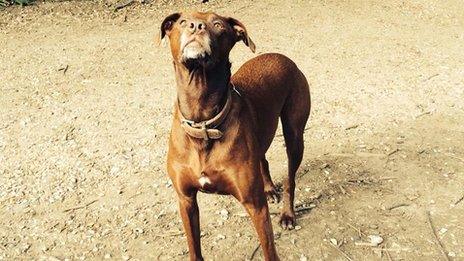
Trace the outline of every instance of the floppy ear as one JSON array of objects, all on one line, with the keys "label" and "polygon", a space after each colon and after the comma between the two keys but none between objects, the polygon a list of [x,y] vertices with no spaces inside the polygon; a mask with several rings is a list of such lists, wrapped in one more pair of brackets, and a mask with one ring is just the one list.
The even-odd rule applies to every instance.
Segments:
[{"label": "floppy ear", "polygon": [[179,13],[173,13],[165,18],[161,24],[159,37],[158,38],[157,40],[158,46],[164,38],[170,31],[175,22],[180,18],[181,14]]},{"label": "floppy ear", "polygon": [[245,44],[245,45],[249,47],[254,54],[256,47],[254,43],[248,35],[247,31],[244,25],[239,21],[233,18],[228,18],[228,22],[231,26],[235,32],[237,36],[237,41],[238,41],[242,40]]}]

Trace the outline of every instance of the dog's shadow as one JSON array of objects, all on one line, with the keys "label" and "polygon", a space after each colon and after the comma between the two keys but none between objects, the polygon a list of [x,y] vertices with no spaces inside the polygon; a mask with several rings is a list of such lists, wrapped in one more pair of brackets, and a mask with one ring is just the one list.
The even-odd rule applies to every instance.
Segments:
[{"label": "dog's shadow", "polygon": [[[358,158],[347,154],[339,155],[325,155],[316,158],[306,159],[303,161],[296,175],[296,183],[297,190],[295,193],[295,212],[297,219],[310,214],[312,210],[328,201],[337,198],[348,198],[356,191],[368,187],[381,185],[381,180],[375,178],[377,173],[381,173],[381,169],[374,167],[385,161],[383,159],[377,158],[370,159],[377,162],[374,164],[366,164],[365,159]],[[279,182],[275,184],[282,198],[282,183]],[[277,215],[277,212],[271,212],[271,215]]]}]

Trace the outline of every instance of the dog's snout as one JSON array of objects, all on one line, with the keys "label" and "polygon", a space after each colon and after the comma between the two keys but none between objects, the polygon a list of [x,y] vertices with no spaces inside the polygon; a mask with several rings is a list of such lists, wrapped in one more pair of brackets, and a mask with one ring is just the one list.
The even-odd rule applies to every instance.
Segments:
[{"label": "dog's snout", "polygon": [[205,23],[201,21],[193,20],[194,21],[190,21],[189,24],[188,28],[191,33],[199,32],[205,30],[206,26],[206,24]]}]

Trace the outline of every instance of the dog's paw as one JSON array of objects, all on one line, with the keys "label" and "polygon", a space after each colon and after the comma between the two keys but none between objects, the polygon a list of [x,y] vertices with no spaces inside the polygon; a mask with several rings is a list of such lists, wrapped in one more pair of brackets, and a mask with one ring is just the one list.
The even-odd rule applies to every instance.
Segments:
[{"label": "dog's paw", "polygon": [[288,212],[283,212],[280,217],[279,223],[283,229],[287,230],[291,230],[294,229],[296,222],[296,218],[294,213]]},{"label": "dog's paw", "polygon": [[278,190],[275,186],[270,186],[264,189],[264,190],[267,200],[271,203],[279,203],[281,198],[280,194]]}]

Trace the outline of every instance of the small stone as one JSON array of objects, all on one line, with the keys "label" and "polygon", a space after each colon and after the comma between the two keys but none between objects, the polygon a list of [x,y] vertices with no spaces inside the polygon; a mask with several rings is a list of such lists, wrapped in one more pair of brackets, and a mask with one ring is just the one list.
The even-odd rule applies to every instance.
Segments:
[{"label": "small stone", "polygon": [[298,225],[293,228],[296,230],[301,230],[302,227]]},{"label": "small stone", "polygon": [[334,238],[330,238],[330,242],[334,245],[337,246],[338,245],[338,241]]},{"label": "small stone", "polygon": [[224,219],[228,219],[229,213],[226,209],[222,209],[219,213]]},{"label": "small stone", "polygon": [[377,246],[383,242],[383,238],[381,236],[377,235],[369,235],[370,242],[372,246]]},{"label": "small stone", "polygon": [[218,240],[222,240],[226,239],[226,236],[221,234],[220,233],[217,237]]},{"label": "small stone", "polygon": [[110,259],[111,258],[111,254],[108,253],[104,255],[105,260],[106,259]]},{"label": "small stone", "polygon": [[130,259],[132,257],[125,255],[121,257],[123,258],[122,259],[126,261]]},{"label": "small stone", "polygon": [[306,261],[309,259],[304,255],[302,254],[300,257],[300,261]]}]

